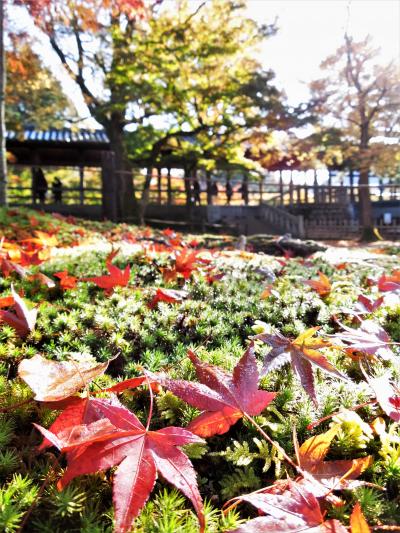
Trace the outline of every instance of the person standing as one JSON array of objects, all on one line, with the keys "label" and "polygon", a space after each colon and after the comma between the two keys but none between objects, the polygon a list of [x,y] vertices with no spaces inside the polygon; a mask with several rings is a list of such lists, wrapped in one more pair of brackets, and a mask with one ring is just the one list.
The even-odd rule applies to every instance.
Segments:
[{"label": "person standing", "polygon": [[62,203],[62,198],[63,186],[61,180],[57,177],[56,176],[52,184],[52,191],[53,199],[54,203]]},{"label": "person standing", "polygon": [[34,167],[32,170],[32,190],[33,204],[36,204],[37,199],[39,199],[39,203],[45,203],[46,194],[48,189],[48,184],[43,171],[40,167]]},{"label": "person standing", "polygon": [[229,179],[228,179],[226,183],[226,204],[229,205],[230,205],[233,194],[233,188]]},{"label": "person standing", "polygon": [[241,192],[242,198],[244,202],[245,205],[248,205],[249,201],[249,196],[248,185],[247,180],[244,179],[241,186],[238,191],[239,192]]},{"label": "person standing", "polygon": [[200,184],[197,178],[196,177],[193,181],[192,187],[193,195],[194,205],[201,205],[201,199],[200,195],[201,191]]}]

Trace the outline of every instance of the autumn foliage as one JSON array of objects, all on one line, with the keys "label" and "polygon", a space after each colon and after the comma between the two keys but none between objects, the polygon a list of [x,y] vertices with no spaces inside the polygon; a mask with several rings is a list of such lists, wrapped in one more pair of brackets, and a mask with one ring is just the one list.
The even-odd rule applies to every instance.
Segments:
[{"label": "autumn foliage", "polygon": [[[229,532],[265,531],[370,532],[371,513],[364,515],[353,499],[360,490],[382,489],[370,472],[395,463],[397,441],[393,432],[400,421],[400,389],[390,369],[397,357],[396,330],[385,327],[382,313],[397,294],[395,287],[381,284],[382,275],[367,280],[362,290],[344,304],[340,293],[326,322],[296,330],[265,315],[244,332],[242,352],[232,343],[228,365],[208,340],[219,323],[199,334],[194,318],[204,312],[203,293],[211,295],[211,321],[219,306],[230,307],[225,321],[233,320],[238,288],[253,267],[263,277],[256,253],[203,249],[200,243],[187,244],[181,234],[164,233],[165,244],[155,246],[149,229],[134,235],[125,230],[107,233],[107,247],[90,271],[75,258],[63,266],[57,249],[65,237],[59,232],[44,232],[37,223],[33,235],[21,232],[17,239],[3,238],[1,250],[3,278],[10,288],[0,295],[0,320],[2,329],[18,346],[36,346],[36,350],[17,357],[19,383],[31,392],[20,400],[33,412],[35,453],[29,460],[33,463],[50,457],[56,460],[44,484],[53,483],[66,498],[87,475],[98,473],[103,483],[112,485],[115,532],[128,532],[140,522],[160,483],[166,483],[181,492],[198,523],[197,530],[207,531],[209,517],[203,498],[213,496],[217,487],[211,465],[221,454],[245,467],[254,461],[266,460],[258,487],[248,483],[253,467],[232,474],[236,483],[243,483],[226,506],[248,519],[231,526]],[[96,349],[95,353],[43,349],[43,318],[48,329],[54,320],[60,327],[60,343],[81,335],[81,329],[70,319],[81,298],[94,300],[93,310],[84,320],[93,322],[89,341],[97,344],[110,328],[109,317],[114,314],[116,325],[125,324],[128,334],[112,332],[115,349],[112,353]],[[291,277],[291,270],[314,268],[292,257],[285,262],[285,273],[278,262],[276,279],[267,286],[258,281],[244,299],[243,310],[251,297],[266,314],[273,305],[275,313],[288,278],[290,291],[303,290],[304,276]],[[322,281],[329,292],[306,289],[302,294],[324,310],[331,305],[350,266]],[[359,403],[343,404],[338,397],[334,407],[327,405],[324,387],[344,391],[357,387],[365,392]],[[180,345],[176,364],[150,358],[178,327],[178,335],[170,342]],[[292,415],[301,403],[314,413],[300,425]],[[120,353],[130,344],[138,343],[137,360],[124,360]],[[156,349],[143,349],[140,330],[150,323],[149,341]],[[19,409],[19,401],[10,396],[4,412]],[[122,251],[125,240],[138,249],[133,256]],[[224,286],[235,288],[222,303],[218,299]],[[123,306],[135,309],[127,322]],[[284,396],[295,390],[292,403],[285,403]],[[251,505],[258,511],[258,517],[250,512]],[[38,257],[43,251],[51,260]],[[129,363],[130,375],[123,370]],[[339,514],[344,506],[348,515]],[[156,329],[150,324],[160,320]],[[104,316],[104,304],[110,315]],[[250,447],[255,442],[258,452]]]}]

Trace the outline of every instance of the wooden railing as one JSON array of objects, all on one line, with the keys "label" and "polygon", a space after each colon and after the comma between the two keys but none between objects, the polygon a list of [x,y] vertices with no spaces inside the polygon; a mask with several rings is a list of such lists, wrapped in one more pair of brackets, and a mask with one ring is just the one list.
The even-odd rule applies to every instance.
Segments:
[{"label": "wooden railing", "polygon": [[[62,192],[62,199],[61,203],[65,205],[100,205],[102,202],[102,188],[88,187],[83,188],[75,187],[63,187]],[[20,187],[12,186],[8,188],[8,198],[10,205],[19,206],[26,205],[39,204],[39,200],[37,198],[35,203],[34,200],[33,192],[31,187]],[[49,189],[46,194],[45,204],[55,204],[51,191]]]},{"label": "wooden railing", "polygon": [[[304,236],[311,239],[322,239],[331,240],[346,239],[356,237],[360,234],[361,228],[360,224],[358,220],[348,219],[337,217],[330,217],[328,216],[304,221]],[[374,226],[383,238],[392,239],[396,239],[400,238],[400,221],[393,219],[390,224],[386,224],[380,219],[374,220]]]},{"label": "wooden railing", "polygon": [[[348,186],[338,185],[297,185],[263,181],[255,183],[249,181],[248,188],[248,199],[247,204],[238,190],[241,183],[233,180],[233,194],[230,200],[229,205],[254,205],[267,204],[279,207],[285,207],[318,204],[335,204],[342,205],[359,202],[359,185]],[[185,205],[187,201],[184,178],[174,177],[166,184],[166,176],[162,175],[161,180],[153,176],[149,193],[149,203],[168,205]],[[102,187],[63,187],[62,203],[69,205],[101,205]],[[400,200],[400,184],[394,183],[369,186],[372,202]],[[226,192],[225,183],[217,182],[218,194],[209,197],[205,188],[205,183],[201,181],[200,205],[209,205],[208,199],[215,205],[228,205]],[[8,191],[10,203],[17,205],[31,204],[33,199],[31,187],[9,186]],[[145,176],[133,171],[132,176],[136,199],[140,201]],[[49,189],[46,196],[46,203],[53,203],[51,189]],[[192,202],[194,202],[194,197],[192,192]]]},{"label": "wooden railing", "polygon": [[[366,185],[349,186],[339,185],[289,185],[282,187],[270,200],[273,205],[285,205],[285,206],[317,204],[336,204],[357,203],[359,199],[360,188],[369,187],[371,199],[373,202],[384,201],[391,201],[400,200],[400,184]],[[271,186],[271,188],[277,189],[277,187]]]},{"label": "wooden railing", "polygon": [[260,207],[260,216],[265,222],[276,230],[281,233],[289,233],[295,237],[304,237],[304,221],[302,216],[295,216],[284,210],[264,203]]}]

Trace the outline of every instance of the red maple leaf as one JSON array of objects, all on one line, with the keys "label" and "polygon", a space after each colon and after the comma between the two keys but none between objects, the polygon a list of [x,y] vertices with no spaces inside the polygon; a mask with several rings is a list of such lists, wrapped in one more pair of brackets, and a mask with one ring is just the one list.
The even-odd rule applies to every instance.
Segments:
[{"label": "red maple leaf", "polygon": [[389,347],[391,342],[390,338],[384,329],[377,323],[371,320],[365,320],[360,322],[360,327],[356,329],[348,327],[338,321],[337,321],[344,331],[344,332],[335,333],[334,338],[338,340],[350,353],[359,352],[377,356],[385,360],[392,360],[394,357],[393,351]]},{"label": "red maple leaf", "polygon": [[263,375],[282,366],[285,363],[290,362],[294,372],[300,381],[304,389],[316,404],[316,397],[312,367],[313,364],[334,376],[343,379],[349,379],[337,370],[319,350],[333,346],[329,341],[314,336],[319,327],[315,327],[307,330],[293,340],[287,338],[278,332],[274,334],[260,334],[254,337],[272,346],[272,350],[265,356],[262,372]]},{"label": "red maple leaf", "polygon": [[197,485],[196,474],[189,459],[180,449],[182,445],[204,442],[200,438],[189,431],[178,427],[169,427],[155,431],[145,428],[135,415],[121,404],[114,396],[111,400],[101,399],[89,399],[85,405],[79,404],[69,410],[69,418],[60,423],[56,420],[52,427],[52,431],[37,426],[46,439],[66,454],[68,466],[58,485],[59,490],[63,488],[73,479],[78,476],[108,469],[118,465],[114,475],[113,496],[115,511],[115,531],[122,533],[130,531],[133,522],[146,502],[155,483],[158,471],[170,483],[183,492],[192,502],[197,514],[203,532],[205,523],[202,500]]},{"label": "red maple leaf", "polygon": [[395,270],[391,276],[384,275],[379,278],[378,283],[378,287],[379,291],[384,292],[392,292],[400,290],[400,270]]},{"label": "red maple leaf", "polygon": [[60,279],[60,285],[61,289],[66,290],[75,288],[78,280],[76,277],[69,275],[67,271],[63,271],[55,273],[54,272],[54,276]]},{"label": "red maple leaf", "polygon": [[157,288],[156,294],[155,294],[152,299],[148,304],[148,308],[153,309],[159,302],[174,303],[181,303],[186,296],[187,296],[187,292],[182,290],[177,290],[161,288]]},{"label": "red maple leaf", "polygon": [[382,376],[374,378],[365,375],[368,383],[374,392],[377,400],[383,411],[392,419],[397,422],[400,422],[400,391],[391,384],[389,375],[386,374]]},{"label": "red maple leaf", "polygon": [[307,280],[306,279],[305,284],[309,286],[313,289],[322,297],[328,296],[330,294],[332,287],[329,279],[326,275],[321,272],[318,272],[319,278],[319,280]]},{"label": "red maple leaf", "polygon": [[355,305],[354,311],[360,314],[374,313],[382,304],[385,298],[382,296],[375,300],[375,301],[368,297],[363,295],[359,295],[356,306]]},{"label": "red maple leaf", "polygon": [[44,274],[40,272],[30,275],[28,275],[27,278],[30,281],[37,281],[41,284],[46,286],[48,288],[54,288],[55,286],[55,282],[50,278]]},{"label": "red maple leaf", "polygon": [[199,260],[197,251],[180,250],[180,252],[176,252],[174,256],[175,264],[170,268],[165,268],[161,269],[165,282],[174,281],[179,274],[181,276],[185,279],[189,279],[195,269],[197,269]]},{"label": "red maple leaf", "polygon": [[22,266],[17,264],[12,261],[9,260],[4,257],[0,257],[0,268],[2,272],[4,277],[8,277],[11,273],[11,272],[15,271],[20,277],[24,278],[27,274],[27,270]]},{"label": "red maple leaf", "polygon": [[11,296],[0,297],[0,308],[9,307],[14,305],[14,298],[15,297]]},{"label": "red maple leaf", "polygon": [[260,414],[265,408],[276,396],[276,392],[268,392],[258,389],[258,380],[259,376],[252,344],[246,351],[234,369],[232,376],[216,366],[200,361],[193,352],[189,351],[188,356],[195,366],[197,375],[200,383],[169,379],[161,375],[150,374],[153,379],[187,403],[204,411],[189,424],[188,429],[202,437],[207,437],[218,434],[223,434],[234,424],[244,416],[254,416]]},{"label": "red maple leaf", "polygon": [[16,293],[12,286],[11,290],[14,301],[13,305],[15,312],[0,310],[0,322],[4,322],[13,327],[21,338],[26,336],[34,329],[37,316],[37,310],[35,309],[29,310],[20,296]]},{"label": "red maple leaf", "polygon": [[235,529],[230,533],[285,533],[289,532],[320,533],[348,533],[348,529],[337,520],[333,519],[325,521],[318,501],[313,492],[306,487],[293,481],[289,480],[288,489],[281,492],[275,489],[272,491],[268,489],[264,492],[260,491],[238,497],[238,500],[247,502],[255,506],[264,516],[253,519]]},{"label": "red maple leaf", "polygon": [[40,265],[45,259],[42,254],[40,250],[36,250],[32,251],[21,250],[20,255],[19,261],[20,265],[25,266]]},{"label": "red maple leaf", "polygon": [[96,277],[83,278],[83,281],[90,281],[96,284],[99,288],[105,289],[106,293],[111,293],[113,289],[117,286],[125,287],[128,285],[130,276],[130,265],[127,265],[124,270],[122,270],[111,263],[112,259],[117,255],[118,251],[112,251],[108,256],[106,260],[106,266],[109,273],[110,274]]}]

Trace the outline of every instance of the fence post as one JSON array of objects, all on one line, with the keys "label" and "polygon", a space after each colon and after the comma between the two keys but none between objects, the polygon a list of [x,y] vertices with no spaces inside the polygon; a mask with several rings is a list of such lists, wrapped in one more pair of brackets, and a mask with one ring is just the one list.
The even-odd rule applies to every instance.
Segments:
[{"label": "fence post", "polygon": [[316,205],[319,201],[319,188],[317,178],[317,173],[315,169],[314,170],[314,202]]},{"label": "fence post", "polygon": [[301,216],[298,216],[298,229],[299,237],[304,239],[305,235],[304,219],[303,215],[299,215]]},{"label": "fence post", "polygon": [[293,206],[293,200],[294,200],[293,196],[294,188],[293,182],[292,171],[290,175],[289,191],[289,195],[290,199],[289,200],[290,206]]},{"label": "fence post", "polygon": [[161,168],[159,167],[157,167],[157,202],[160,206],[161,202],[161,183],[162,177]]},{"label": "fence post", "polygon": [[332,202],[332,171],[329,167],[328,172],[328,201],[330,205]]},{"label": "fence post", "polygon": [[283,181],[282,170],[279,170],[279,189],[280,201],[280,205],[282,205],[284,204],[283,191]]},{"label": "fence post", "polygon": [[172,197],[171,178],[171,169],[172,168],[168,167],[167,172],[167,201],[168,205],[171,205],[172,203]]},{"label": "fence post", "polygon": [[355,201],[354,182],[354,172],[351,168],[349,172],[350,191],[350,199],[353,204]]},{"label": "fence post", "polygon": [[79,167],[79,187],[80,201],[80,205],[83,206],[84,204],[84,167],[85,166],[81,165]]}]

